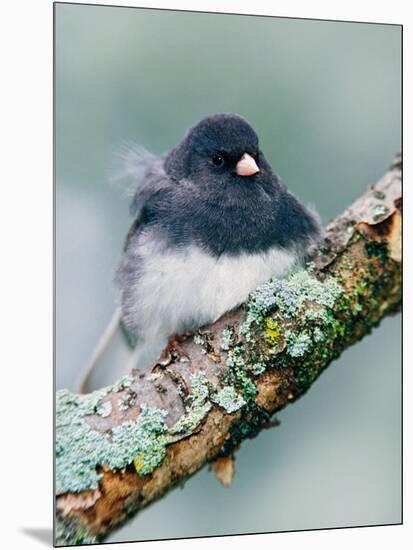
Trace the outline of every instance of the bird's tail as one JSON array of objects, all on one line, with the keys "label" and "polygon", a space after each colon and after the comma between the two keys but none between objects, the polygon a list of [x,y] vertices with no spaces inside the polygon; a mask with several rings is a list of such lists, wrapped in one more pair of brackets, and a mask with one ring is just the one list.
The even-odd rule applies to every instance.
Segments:
[{"label": "bird's tail", "polygon": [[80,393],[87,393],[112,383],[125,374],[130,373],[131,369],[137,367],[138,359],[140,348],[126,330],[121,321],[121,311],[118,307],[114,313],[111,320],[99,341],[88,363],[81,376],[79,387]]}]

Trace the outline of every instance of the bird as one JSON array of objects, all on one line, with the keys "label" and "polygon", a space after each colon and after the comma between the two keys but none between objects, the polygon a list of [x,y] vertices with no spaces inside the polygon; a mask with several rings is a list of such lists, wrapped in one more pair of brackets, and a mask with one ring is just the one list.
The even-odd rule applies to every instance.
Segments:
[{"label": "bird", "polygon": [[112,319],[98,344],[84,373],[80,386],[82,392],[91,391],[114,381],[134,368],[146,371],[162,350],[179,349],[179,338],[215,321],[244,302],[253,290],[270,279],[283,277],[303,263],[310,249],[321,239],[323,232],[320,218],[315,209],[302,203],[285,185],[267,161],[260,147],[257,133],[243,116],[232,113],[220,113],[207,116],[188,129],[180,142],[166,154],[159,156],[139,151],[128,160],[127,171],[134,181],[134,194],[130,208],[134,220],[127,234],[115,280],[119,293],[119,301]]}]

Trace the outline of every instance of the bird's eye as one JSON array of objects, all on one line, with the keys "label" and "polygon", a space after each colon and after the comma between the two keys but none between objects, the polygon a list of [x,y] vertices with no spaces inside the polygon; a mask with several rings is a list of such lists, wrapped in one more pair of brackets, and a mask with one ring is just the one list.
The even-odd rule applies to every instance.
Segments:
[{"label": "bird's eye", "polygon": [[215,154],[217,155],[213,155],[211,159],[214,166],[219,167],[223,166],[225,161],[223,156],[221,155]]}]

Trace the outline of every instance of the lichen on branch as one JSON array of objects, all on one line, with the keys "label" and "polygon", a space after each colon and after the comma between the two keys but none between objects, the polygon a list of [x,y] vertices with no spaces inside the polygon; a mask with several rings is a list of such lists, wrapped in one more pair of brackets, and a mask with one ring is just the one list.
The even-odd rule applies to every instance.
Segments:
[{"label": "lichen on branch", "polygon": [[56,434],[57,544],[76,544],[97,541],[132,513],[158,498],[176,483],[192,474],[208,461],[218,459],[220,475],[226,484],[232,478],[233,466],[230,457],[244,438],[254,436],[269,423],[272,414],[303,394],[322,371],[349,346],[369,332],[387,314],[397,310],[401,301],[401,163],[398,157],[383,178],[327,226],[325,239],[308,264],[281,280],[269,281],[254,291],[243,306],[225,315],[213,325],[201,329],[183,343],[185,356],[174,356],[169,364],[155,364],[149,373],[143,374],[136,370],[113,385],[88,395],[75,395],[65,390],[58,391],[56,402]]}]

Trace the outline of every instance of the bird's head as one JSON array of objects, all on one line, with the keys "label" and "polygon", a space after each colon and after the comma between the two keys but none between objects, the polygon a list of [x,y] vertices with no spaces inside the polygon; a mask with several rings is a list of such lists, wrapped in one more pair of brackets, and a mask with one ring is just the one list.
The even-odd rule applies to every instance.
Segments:
[{"label": "bird's head", "polygon": [[181,143],[170,152],[165,161],[165,169],[169,174],[177,179],[190,178],[201,185],[204,183],[210,186],[252,185],[264,173],[268,171],[269,167],[259,147],[258,136],[246,120],[239,115],[223,113],[205,117],[188,131]]}]

